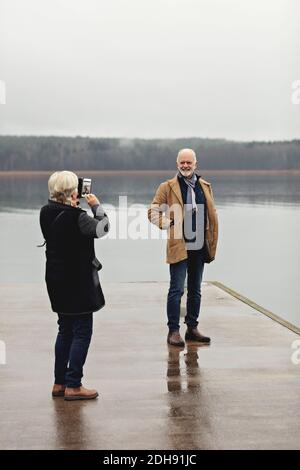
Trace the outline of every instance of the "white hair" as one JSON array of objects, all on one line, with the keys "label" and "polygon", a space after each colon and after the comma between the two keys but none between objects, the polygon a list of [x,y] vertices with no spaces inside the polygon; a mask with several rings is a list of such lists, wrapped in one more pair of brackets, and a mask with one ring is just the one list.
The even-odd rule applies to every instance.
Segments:
[{"label": "white hair", "polygon": [[196,154],[194,150],[189,148],[183,148],[185,149],[181,149],[178,153],[177,158],[177,163],[179,159],[184,153],[189,153],[193,158],[195,162],[196,160]]},{"label": "white hair", "polygon": [[76,174],[72,172],[68,171],[59,171],[50,176],[49,182],[51,178],[53,175],[53,188],[52,197],[57,201],[63,203],[70,202],[70,198],[73,192],[77,189],[78,185],[78,178]]},{"label": "white hair", "polygon": [[57,177],[60,172],[54,172],[49,178],[48,182],[48,186],[49,194],[50,199],[53,199],[54,192],[54,188]]}]

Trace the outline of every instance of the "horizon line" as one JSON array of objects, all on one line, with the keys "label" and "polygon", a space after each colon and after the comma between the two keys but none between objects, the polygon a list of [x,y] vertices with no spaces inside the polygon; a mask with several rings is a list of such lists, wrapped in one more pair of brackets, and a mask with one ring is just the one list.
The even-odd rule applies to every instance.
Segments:
[{"label": "horizon line", "polygon": [[219,141],[231,142],[244,144],[247,143],[288,143],[300,141],[300,136],[291,139],[275,140],[268,139],[266,140],[242,140],[230,139],[222,137],[201,137],[197,136],[179,137],[153,137],[149,138],[145,137],[123,137],[117,136],[111,137],[99,136],[79,135],[67,135],[45,134],[0,134],[0,138],[3,137],[30,138],[52,138],[71,139],[75,139],[79,138],[84,139],[89,139],[124,140],[142,140],[146,141],[169,140],[181,140],[196,139],[200,140]]}]

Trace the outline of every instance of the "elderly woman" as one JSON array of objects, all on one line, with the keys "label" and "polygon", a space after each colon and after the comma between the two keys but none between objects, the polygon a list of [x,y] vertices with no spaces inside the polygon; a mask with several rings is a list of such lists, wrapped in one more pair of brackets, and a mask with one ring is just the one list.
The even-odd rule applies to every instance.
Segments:
[{"label": "elderly woman", "polygon": [[46,282],[52,310],[58,314],[58,333],[55,345],[55,381],[52,392],[52,397],[64,396],[65,400],[73,400],[92,399],[98,396],[98,391],[86,389],[82,385],[83,369],[92,335],[93,313],[103,307],[105,303],[98,275],[101,265],[95,256],[94,245],[94,239],[104,236],[109,231],[109,221],[97,197],[89,193],[85,198],[93,213],[94,218],[89,216],[85,211],[78,207],[78,178],[74,173],[67,171],[55,172],[49,179],[48,184],[50,196],[49,203],[42,208],[40,214],[40,225],[46,244]]}]

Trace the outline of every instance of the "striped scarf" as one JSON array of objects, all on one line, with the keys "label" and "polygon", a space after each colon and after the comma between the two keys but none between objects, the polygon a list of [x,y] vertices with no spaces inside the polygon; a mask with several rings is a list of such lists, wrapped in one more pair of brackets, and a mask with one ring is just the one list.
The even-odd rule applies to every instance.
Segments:
[{"label": "striped scarf", "polygon": [[197,213],[197,208],[195,192],[195,186],[197,181],[197,177],[195,173],[194,172],[191,178],[188,178],[184,177],[181,173],[180,176],[181,176],[188,187],[186,204],[190,207],[191,206],[193,211]]}]

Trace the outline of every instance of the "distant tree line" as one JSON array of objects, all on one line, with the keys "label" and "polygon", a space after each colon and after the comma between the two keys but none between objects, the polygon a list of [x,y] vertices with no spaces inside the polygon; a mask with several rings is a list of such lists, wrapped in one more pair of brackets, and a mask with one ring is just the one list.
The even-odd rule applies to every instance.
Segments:
[{"label": "distant tree line", "polygon": [[279,170],[300,169],[300,140],[269,142],[236,142],[219,139],[184,138],[180,139],[135,139],[70,137],[0,136],[0,171],[57,170],[63,169],[84,170],[170,170],[174,169],[174,164],[178,150],[185,147],[191,147],[196,151],[200,168],[207,170],[220,169],[259,170]]}]

